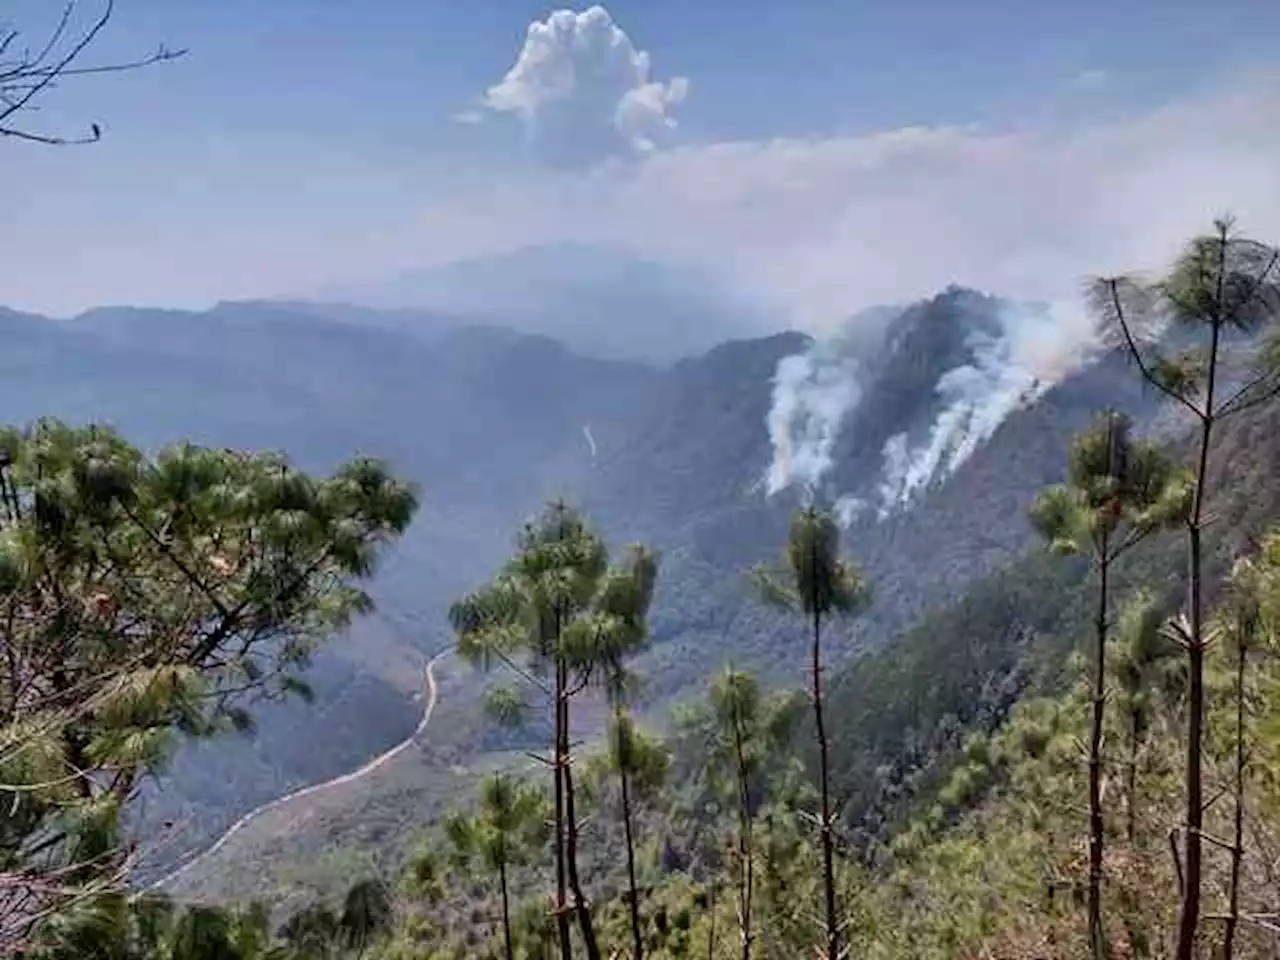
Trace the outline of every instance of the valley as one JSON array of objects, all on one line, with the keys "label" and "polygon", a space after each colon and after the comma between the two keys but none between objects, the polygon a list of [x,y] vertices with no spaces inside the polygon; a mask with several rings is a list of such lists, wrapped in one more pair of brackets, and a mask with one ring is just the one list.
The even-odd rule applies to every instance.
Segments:
[{"label": "valley", "polygon": [[0,411],[0,958],[42,960],[1272,960],[1280,956],[1280,130],[1280,5],[1249,0],[1040,5],[1014,16],[998,3],[738,4],[234,3],[21,0],[0,10]]},{"label": "valley", "polygon": [[[663,725],[672,706],[691,698],[727,658],[776,682],[795,681],[785,620],[750,598],[747,570],[774,556],[796,497],[789,489],[767,497],[762,483],[776,453],[768,427],[779,365],[812,349],[812,339],[791,333],[731,342],[664,368],[584,356],[548,339],[482,326],[395,330],[259,303],[220,306],[209,313],[101,310],[65,322],[14,316],[2,398],[14,412],[106,421],[151,447],[181,437],[216,446],[288,449],[301,464],[320,468],[352,453],[374,453],[423,485],[425,504],[413,529],[386,560],[374,588],[380,611],[325,647],[312,672],[317,704],[262,704],[254,736],[197,743],[180,751],[165,777],[144,789],[139,824],[178,823],[142,871],[148,882],[214,841],[253,808],[358,768],[412,731],[421,659],[450,643],[446,606],[485,578],[504,555],[521,519],[549,497],[565,496],[584,507],[615,544],[643,541],[663,551],[663,576],[651,618],[652,646],[637,663],[645,715]],[[876,602],[852,632],[831,637],[834,662],[881,647],[1027,551],[1034,539],[1021,504],[1061,475],[1060,449],[1100,406],[1114,403],[1159,430],[1162,405],[1136,387],[1118,355],[1089,366],[1011,411],[969,457],[885,517],[871,509],[851,518],[845,532],[876,590]],[[521,743],[483,721],[476,696],[486,681],[458,667],[450,675],[449,721],[377,776],[378,787],[329,792],[303,816],[254,817],[226,852],[203,858],[174,889],[243,896],[262,879],[247,863],[273,863],[291,848],[303,859],[333,842],[361,857],[405,849],[425,810],[456,803],[456,776],[418,765],[436,763],[473,772]],[[829,495],[873,499],[883,483],[879,451],[895,434],[927,432],[945,401],[936,386],[952,370],[972,361],[972,331],[992,329],[1002,302],[956,288],[918,305],[863,319],[857,364],[878,374],[830,439]],[[340,825],[366,823],[370,802],[401,826],[377,829],[372,850]],[[311,870],[289,903],[325,888],[319,870]],[[584,734],[599,734],[601,713],[580,713]],[[203,386],[199,405],[191,404],[183,371]],[[315,751],[306,730],[325,729],[325,750]],[[293,358],[268,372],[260,365],[269,357]],[[887,318],[895,338],[878,340]],[[582,435],[589,421],[596,450]]]}]

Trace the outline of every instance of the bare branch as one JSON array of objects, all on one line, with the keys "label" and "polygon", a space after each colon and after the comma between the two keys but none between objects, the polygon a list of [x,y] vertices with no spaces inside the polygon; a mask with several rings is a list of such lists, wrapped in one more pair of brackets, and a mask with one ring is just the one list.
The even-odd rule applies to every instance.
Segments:
[{"label": "bare branch", "polygon": [[[114,0],[106,0],[102,10],[89,26],[66,46],[75,14],[80,5],[80,0],[71,0],[64,6],[61,17],[37,53],[24,53],[13,61],[0,61],[0,136],[39,144],[56,146],[93,143],[101,139],[101,127],[96,122],[91,124],[88,133],[73,137],[37,132],[19,124],[19,116],[38,110],[37,99],[57,85],[58,80],[71,77],[130,71],[181,57],[188,51],[161,46],[148,56],[130,60],[81,66],[79,62],[110,21],[114,12]],[[0,56],[4,55],[20,35],[20,31],[12,29],[0,37]]]},{"label": "bare branch", "polygon": [[1170,387],[1159,378],[1144,357],[1135,337],[1120,294],[1120,278],[1111,277],[1097,281],[1101,291],[1095,290],[1093,298],[1104,314],[1107,321],[1121,332],[1128,354],[1137,366],[1143,378],[1154,387],[1202,419],[1205,413],[1186,396]]},{"label": "bare branch", "polygon": [[[1254,378],[1242,387],[1220,407],[1215,416],[1220,418],[1236,414],[1261,405],[1280,395],[1280,378],[1269,384],[1266,383],[1271,378],[1264,374]],[[1266,384],[1266,389],[1260,389]]]}]

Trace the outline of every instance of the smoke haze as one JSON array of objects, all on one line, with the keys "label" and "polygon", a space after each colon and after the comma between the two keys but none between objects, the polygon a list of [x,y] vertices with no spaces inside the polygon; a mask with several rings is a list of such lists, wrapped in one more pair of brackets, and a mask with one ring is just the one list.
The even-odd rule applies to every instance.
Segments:
[{"label": "smoke haze", "polygon": [[[870,490],[846,491],[835,497],[837,516],[844,525],[873,508],[881,518],[908,504],[916,495],[949,476],[987,441],[1009,414],[1030,403],[1095,356],[1099,341],[1084,311],[1064,303],[1056,306],[1000,303],[993,328],[973,320],[963,339],[966,360],[943,371],[932,386],[934,412],[927,426],[913,425],[890,436],[882,446],[876,481]],[[792,486],[812,497],[834,466],[833,451],[841,431],[864,396],[870,373],[883,354],[886,337],[870,334],[893,330],[908,314],[895,309],[886,323],[884,312],[859,315],[839,337],[815,340],[805,353],[787,357],[778,363],[768,424],[774,454],[764,484],[770,496]]]}]

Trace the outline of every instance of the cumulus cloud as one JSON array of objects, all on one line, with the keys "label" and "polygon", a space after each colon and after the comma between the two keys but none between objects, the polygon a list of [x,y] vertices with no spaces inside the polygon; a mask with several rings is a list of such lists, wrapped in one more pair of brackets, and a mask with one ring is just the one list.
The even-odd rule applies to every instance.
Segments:
[{"label": "cumulus cloud", "polygon": [[492,111],[512,114],[524,123],[531,144],[547,159],[567,163],[587,162],[619,154],[648,154],[677,126],[673,111],[688,97],[689,80],[680,76],[664,82],[653,79],[650,54],[637,48],[604,7],[597,5],[578,13],[564,8],[551,13],[546,20],[531,23],[518,58],[502,80],[488,89],[483,102]]}]

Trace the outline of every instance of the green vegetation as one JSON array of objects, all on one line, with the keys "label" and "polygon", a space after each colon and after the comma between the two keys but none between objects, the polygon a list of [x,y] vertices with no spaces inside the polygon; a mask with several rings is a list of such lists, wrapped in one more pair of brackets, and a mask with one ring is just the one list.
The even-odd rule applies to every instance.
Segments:
[{"label": "green vegetation", "polygon": [[1080,436],[1071,452],[1067,483],[1046,490],[1031,508],[1035,524],[1055,552],[1089,555],[1097,577],[1097,608],[1093,654],[1092,707],[1088,752],[1089,780],[1089,862],[1088,907],[1089,939],[1095,960],[1104,960],[1109,954],[1102,917],[1102,881],[1105,836],[1102,806],[1103,735],[1107,697],[1107,652],[1111,618],[1110,575],[1113,566],[1127,551],[1158,530],[1186,520],[1190,487],[1154,445],[1131,442],[1129,421],[1114,413],[1106,413],[1094,428]]},{"label": "green vegetation", "polygon": [[536,791],[515,781],[508,775],[499,773],[485,779],[480,790],[480,813],[472,818],[457,813],[446,820],[444,829],[452,845],[456,862],[464,868],[477,856],[484,867],[498,876],[501,897],[503,938],[507,960],[514,958],[508,879],[508,869],[521,863],[529,847],[539,845],[544,819],[542,796]]},{"label": "green vegetation", "polygon": [[789,577],[783,584],[762,570],[759,577],[764,597],[801,614],[812,627],[810,692],[814,708],[815,734],[819,755],[820,801],[819,829],[822,841],[826,936],[826,960],[837,960],[841,956],[839,931],[842,924],[837,912],[834,866],[835,847],[834,838],[835,823],[831,807],[829,741],[824,720],[822,677],[824,669],[821,648],[823,619],[837,614],[854,612],[868,600],[860,573],[839,558],[839,528],[833,514],[809,506],[799,511],[792,522],[786,558]]},{"label": "green vegetation", "polygon": [[[1112,327],[1117,329],[1144,379],[1191,414],[1197,425],[1197,444],[1191,502],[1187,519],[1189,567],[1185,610],[1176,625],[1177,638],[1187,652],[1189,675],[1186,760],[1185,879],[1176,960],[1191,960],[1195,952],[1200,910],[1203,813],[1204,661],[1209,644],[1205,631],[1203,534],[1208,521],[1205,506],[1210,493],[1208,469],[1213,429],[1223,421],[1273,398],[1280,387],[1280,355],[1273,340],[1258,351],[1255,369],[1246,372],[1241,383],[1225,390],[1227,341],[1234,335],[1253,335],[1273,321],[1280,310],[1280,290],[1273,276],[1280,252],[1236,234],[1231,220],[1216,221],[1213,234],[1195,238],[1163,281],[1147,291],[1131,281],[1112,278],[1099,281],[1093,292],[1094,302]],[[1170,357],[1150,347],[1153,320],[1172,323],[1191,345],[1178,355]]]},{"label": "green vegetation", "polygon": [[[1280,856],[1280,556],[1277,415],[1270,401],[1280,390],[1280,255],[1221,224],[1192,242],[1167,279],[1149,289],[1121,279],[1098,283],[1093,302],[1141,377],[1190,416],[1191,436],[1166,448],[1136,439],[1129,419],[1108,411],[1064,453],[1068,481],[1021,505],[1050,545],[995,573],[824,683],[824,646],[840,613],[875,617],[874,581],[841,557],[839,524],[820,504],[801,505],[792,518],[781,570],[756,570],[765,597],[798,615],[808,647],[808,698],[729,667],[675,717],[664,742],[642,733],[637,674],[648,648],[659,567],[657,552],[633,545],[612,562],[602,534],[565,502],[552,502],[520,531],[515,553],[488,583],[454,603],[450,619],[461,658],[509,678],[487,698],[491,714],[537,749],[480,779],[477,802],[423,827],[411,855],[351,872],[342,894],[278,915],[263,906],[182,905],[129,885],[138,853],[120,819],[142,782],[169,760],[179,739],[250,728],[258,700],[311,693],[300,676],[320,643],[372,603],[362,589],[381,550],[409,526],[417,496],[374,461],[355,461],[318,480],[278,457],[178,445],[149,458],[111,431],[46,421],[0,435],[0,805],[0,946],[24,958],[390,960],[464,958],[881,958],[1267,957],[1277,944],[1275,864]],[[594,710],[607,722],[601,743],[579,743]],[[782,616],[770,622],[780,644],[795,634]]]},{"label": "green vegetation", "polygon": [[[277,457],[176,446],[150,460],[111,431],[43,421],[26,430],[0,433],[0,590],[4,594],[3,662],[0,666],[0,789],[5,807],[0,864],[5,879],[3,937],[18,943],[37,925],[56,941],[80,938],[79,925],[124,908],[126,880],[137,852],[121,838],[120,815],[142,780],[165,764],[178,734],[200,737],[251,726],[253,699],[311,694],[299,675],[318,643],[370,604],[358,584],[372,573],[379,550],[408,526],[416,506],[415,495],[373,461],[352,461],[327,479],[316,480]],[[63,903],[87,904],[88,916],[62,910]]]}]

